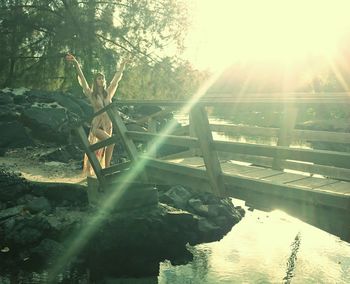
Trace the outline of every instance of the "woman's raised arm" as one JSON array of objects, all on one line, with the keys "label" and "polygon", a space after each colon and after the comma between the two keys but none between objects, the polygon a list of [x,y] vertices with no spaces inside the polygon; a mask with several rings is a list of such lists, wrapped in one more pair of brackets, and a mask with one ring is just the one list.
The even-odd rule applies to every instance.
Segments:
[{"label": "woman's raised arm", "polygon": [[115,74],[112,80],[107,89],[107,92],[110,98],[112,99],[115,94],[116,90],[118,86],[118,84],[122,77],[125,66],[127,61],[125,60],[123,60],[118,71]]},{"label": "woman's raised arm", "polygon": [[91,92],[91,90],[82,71],[79,63],[75,57],[71,54],[67,54],[66,56],[66,60],[73,63],[74,66],[76,70],[78,76],[79,82],[83,89],[85,95],[90,96]]}]

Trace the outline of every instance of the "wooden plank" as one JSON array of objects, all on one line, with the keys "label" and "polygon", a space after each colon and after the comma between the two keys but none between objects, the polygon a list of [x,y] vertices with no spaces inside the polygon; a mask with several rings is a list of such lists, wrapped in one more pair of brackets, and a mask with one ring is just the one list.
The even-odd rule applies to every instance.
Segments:
[{"label": "wooden plank", "polygon": [[[150,178],[150,182],[152,182],[158,185],[169,185],[171,186],[176,185],[180,185],[202,192],[204,191],[213,192],[206,176],[199,178],[198,177],[194,178],[190,176],[185,173],[175,172],[171,170],[165,169],[160,169],[155,167],[151,164],[147,164],[146,169],[147,174]],[[204,174],[206,172],[203,170]]]},{"label": "wooden plank", "polygon": [[[148,133],[156,133],[157,131],[157,121],[151,118],[149,118],[148,121]],[[152,151],[152,143],[151,141],[147,143],[147,147],[146,152],[147,153],[152,157],[157,157],[158,153],[157,154],[157,149],[156,149]]]},{"label": "wooden plank", "polygon": [[249,154],[259,156],[264,156],[273,157],[277,155],[281,159],[287,159],[299,161],[312,162],[324,165],[341,167],[342,168],[350,168],[350,153],[331,151],[318,150],[304,149],[294,148],[290,148],[283,146],[273,146],[257,144],[241,143],[236,142],[218,141],[214,141],[214,147],[217,151],[238,153],[243,154]]},{"label": "wooden plank", "polygon": [[270,169],[265,169],[261,168],[261,169],[253,171],[248,172],[246,175],[251,178],[262,179],[272,176],[278,175],[282,172],[276,170]]},{"label": "wooden plank", "polygon": [[300,171],[309,173],[318,174],[332,178],[337,179],[350,181],[350,169],[347,169],[329,166],[319,165],[315,164],[299,163],[295,161],[282,161],[283,168],[288,169]]},{"label": "wooden plank", "polygon": [[[123,145],[127,152],[130,158],[131,162],[137,161],[138,159],[138,154],[137,149],[133,141],[126,135],[127,129],[124,123],[118,113],[116,106],[114,106],[107,110],[107,113],[112,123],[114,131],[118,134],[122,141]],[[141,168],[141,177],[144,182],[147,182],[147,177],[145,173],[144,173]]]},{"label": "wooden plank", "polygon": [[[208,180],[207,172],[203,169],[190,167],[191,166],[187,166],[176,163],[169,162],[157,159],[153,159],[148,157],[142,156],[142,159],[146,161],[145,162],[146,166],[158,169],[160,171],[164,170],[178,174],[187,175],[192,178],[204,179]],[[176,183],[181,184],[181,180],[178,180]]]},{"label": "wooden plank", "polygon": [[256,171],[257,169],[261,169],[261,168],[253,166],[250,166],[240,165],[230,162],[226,162],[228,163],[221,163],[221,167],[223,172],[226,173],[238,174],[242,174],[247,173],[252,171]]},{"label": "wooden plank", "polygon": [[[178,159],[178,163],[180,163],[184,165],[195,167],[198,167],[205,166],[205,165],[204,161],[202,157],[190,157],[188,158]],[[171,160],[170,162],[172,162]]]},{"label": "wooden plank", "polygon": [[338,143],[350,143],[350,133],[336,132],[321,131],[309,130],[295,130],[293,131],[294,137],[295,139],[311,141],[320,141]]},{"label": "wooden plank", "polygon": [[221,174],[222,172],[218,156],[213,146],[213,139],[212,134],[209,127],[209,123],[207,115],[203,107],[196,106],[192,108],[191,115],[193,119],[193,123],[196,135],[197,136],[201,151],[205,164],[210,184],[211,184],[214,193],[219,196],[225,196],[225,186],[222,179]]},{"label": "wooden plank", "polygon": [[138,154],[137,149],[133,141],[128,137],[127,133],[127,129],[124,123],[118,113],[118,111],[115,106],[112,108],[108,109],[107,113],[112,122],[114,130],[120,135],[121,139],[122,142],[132,161],[133,160],[137,160]]},{"label": "wooden plank", "polygon": [[86,154],[93,169],[98,180],[100,184],[100,185],[104,185],[105,180],[104,179],[103,175],[101,173],[102,168],[94,152],[91,151],[89,147],[90,145],[88,139],[82,126],[81,126],[76,129],[76,130],[80,138],[84,148]]},{"label": "wooden plank", "polygon": [[[339,181],[339,182],[333,184],[321,186],[315,189],[325,191],[327,191],[335,193],[340,193],[348,195],[350,195],[350,183],[348,182]],[[350,207],[349,208],[350,210]]]},{"label": "wooden plank", "polygon": [[[191,112],[189,112],[188,117],[189,122],[188,129],[190,138],[191,137],[197,137],[196,132],[194,125],[195,121],[194,123],[193,113]],[[202,156],[201,149],[199,148],[194,149],[194,148],[189,149],[192,151],[192,156]]]},{"label": "wooden plank", "polygon": [[116,164],[104,169],[102,169],[102,174],[105,175],[114,174],[112,173],[118,172],[122,170],[127,169],[129,168],[131,164],[130,161],[127,161],[127,162]]},{"label": "wooden plank", "polygon": [[172,145],[188,147],[193,148],[197,148],[199,147],[198,143],[198,139],[196,138],[185,136],[181,136],[167,135],[159,133],[152,133],[133,131],[126,131],[126,135],[130,138],[141,141],[150,142],[148,141],[154,142],[154,140],[160,141],[162,145],[163,144],[168,144]]},{"label": "wooden plank", "polygon": [[111,137],[104,140],[91,145],[89,147],[91,151],[95,151],[99,149],[115,143],[117,138],[117,136],[116,135],[112,135]]},{"label": "wooden plank", "polygon": [[[326,104],[341,105],[350,103],[350,93],[324,93],[320,94],[306,93],[292,93],[256,94],[252,94],[242,97],[233,96],[232,93],[211,93],[207,93],[206,97],[198,101],[196,105],[203,106],[221,106],[259,103],[264,105],[269,104],[275,104],[279,105],[284,104],[293,104],[297,105],[304,104],[312,104],[319,105]],[[175,106],[179,107],[188,105],[188,100],[118,100],[113,103],[119,105],[147,105],[170,106]]]},{"label": "wooden plank", "polygon": [[304,177],[306,176],[291,173],[281,172],[280,175],[275,175],[267,177],[262,178],[262,179],[270,182],[276,184],[282,184],[298,180],[306,178]]},{"label": "wooden plank", "polygon": [[300,187],[315,188],[326,185],[332,184],[338,182],[335,180],[323,178],[307,177],[306,178],[295,181],[289,182],[288,184],[292,186],[296,185],[296,186]]},{"label": "wooden plank", "polygon": [[[312,189],[296,187],[293,187],[287,184],[275,184],[267,181],[254,179],[246,177],[223,174],[224,181],[228,187],[228,193],[233,197],[243,199],[249,196],[250,192],[257,192],[265,196],[274,196],[279,198],[288,199],[318,205],[327,206],[344,210],[349,210],[350,206],[350,196],[342,193],[321,191],[316,189]],[[230,189],[229,184],[234,187]]]},{"label": "wooden plank", "polygon": [[236,135],[243,135],[265,137],[277,137],[278,133],[278,129],[276,128],[272,128],[253,126],[239,125],[225,124],[227,125],[221,124],[210,124],[210,128],[212,131],[230,133],[230,132],[235,134]]},{"label": "wooden plank", "polygon": [[[285,106],[285,111],[282,119],[281,124],[279,131],[277,143],[277,146],[289,146],[292,140],[293,131],[295,124],[298,112],[298,108],[295,108],[297,107],[290,105]],[[277,151],[272,164],[272,168],[278,170],[276,169],[281,170],[283,169],[281,164],[282,158],[278,155],[281,153]]]},{"label": "wooden plank", "polygon": [[248,155],[235,153],[219,152],[218,151],[218,155],[220,159],[224,159],[240,161],[250,163],[254,165],[266,167],[271,167],[272,165],[273,158],[269,157],[259,156]]},{"label": "wooden plank", "polygon": [[172,154],[165,156],[164,156],[157,157],[164,160],[178,159],[181,158],[191,157],[192,153],[192,151],[188,150],[186,151],[180,152]]}]

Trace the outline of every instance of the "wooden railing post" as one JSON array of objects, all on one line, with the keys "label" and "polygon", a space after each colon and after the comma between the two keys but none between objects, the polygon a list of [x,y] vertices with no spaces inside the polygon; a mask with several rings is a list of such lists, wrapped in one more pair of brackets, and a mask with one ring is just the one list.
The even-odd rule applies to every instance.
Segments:
[{"label": "wooden railing post", "polygon": [[[190,138],[191,137],[197,137],[194,124],[193,114],[192,109],[189,113],[189,127],[188,129]],[[201,156],[201,149],[197,149],[199,148],[195,149],[190,149],[189,151],[191,156]]]},{"label": "wooden railing post", "polygon": [[[131,161],[134,162],[139,160],[138,157],[138,152],[136,147],[132,139],[128,137],[127,133],[127,129],[123,121],[120,116],[119,116],[117,107],[114,104],[113,106],[108,109],[107,108],[107,113],[112,123],[114,131],[118,134],[121,139],[121,141],[129,156]],[[139,174],[145,182],[148,180],[146,175],[143,171]]]},{"label": "wooden railing post", "polygon": [[194,128],[200,147],[208,176],[211,187],[214,193],[219,196],[225,196],[225,187],[222,176],[222,171],[221,167],[217,153],[214,149],[212,133],[210,129],[208,118],[206,113],[204,107],[199,106],[195,106],[192,110],[191,114]]},{"label": "wooden railing post", "polygon": [[86,154],[93,169],[98,180],[100,184],[100,186],[103,186],[104,184],[104,177],[101,172],[102,168],[94,152],[90,150],[90,144],[87,137],[85,132],[82,126],[81,126],[77,128],[77,132],[81,140]]},{"label": "wooden railing post", "polygon": [[[289,105],[285,107],[285,108],[278,135],[277,146],[290,146],[291,143],[293,139],[293,131],[295,126],[296,120],[298,113],[298,108],[293,105]],[[281,163],[282,160],[278,156],[275,156],[272,164],[272,168],[278,170],[283,170]]]},{"label": "wooden railing post", "polygon": [[[151,133],[156,133],[157,131],[157,122],[154,118],[150,117],[148,120],[148,132]],[[148,142],[150,143],[147,143],[147,155],[151,157],[157,157],[157,153],[155,150],[153,154],[151,151],[148,150],[152,147],[152,142]]]}]

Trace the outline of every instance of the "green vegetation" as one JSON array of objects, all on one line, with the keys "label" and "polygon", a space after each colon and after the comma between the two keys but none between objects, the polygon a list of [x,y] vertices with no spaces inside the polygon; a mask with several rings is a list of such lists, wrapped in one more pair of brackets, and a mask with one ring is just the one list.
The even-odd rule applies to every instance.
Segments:
[{"label": "green vegetation", "polygon": [[[130,57],[132,62],[126,71],[124,80],[121,84],[120,93],[126,98],[138,97],[145,98],[176,98],[189,95],[207,75],[193,69],[188,63],[177,58],[174,54],[180,54],[183,49],[183,40],[188,27],[188,14],[186,8],[186,1],[170,0],[132,0],[128,1],[118,0],[107,0],[103,1],[93,0],[80,1],[74,0],[2,0],[0,4],[0,35],[1,39],[0,52],[0,87],[18,87],[23,86],[48,90],[79,90],[72,65],[65,63],[64,56],[69,51],[79,59],[89,82],[96,70],[103,71],[109,80],[114,73],[117,61],[126,56]],[[174,50],[173,54],[165,54],[169,46]]]}]

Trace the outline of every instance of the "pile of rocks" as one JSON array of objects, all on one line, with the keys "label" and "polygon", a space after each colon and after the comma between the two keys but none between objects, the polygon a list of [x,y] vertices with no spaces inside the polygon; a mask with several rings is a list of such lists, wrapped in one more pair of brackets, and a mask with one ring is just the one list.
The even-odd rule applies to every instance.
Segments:
[{"label": "pile of rocks", "polygon": [[155,206],[140,208],[133,210],[121,211],[116,208],[105,210],[102,206],[92,207],[88,205],[85,186],[70,184],[40,183],[28,182],[16,174],[7,172],[3,168],[0,172],[0,238],[0,265],[4,271],[10,272],[13,267],[25,269],[48,269],[72,249],[72,244],[81,239],[81,248],[70,259],[70,265],[82,265],[90,269],[93,275],[135,276],[158,275],[159,262],[167,259],[175,263],[185,263],[193,257],[185,245],[220,240],[244,215],[244,209],[235,207],[229,199],[220,199],[209,193],[196,193],[188,189],[178,186],[159,190],[160,203]]}]

